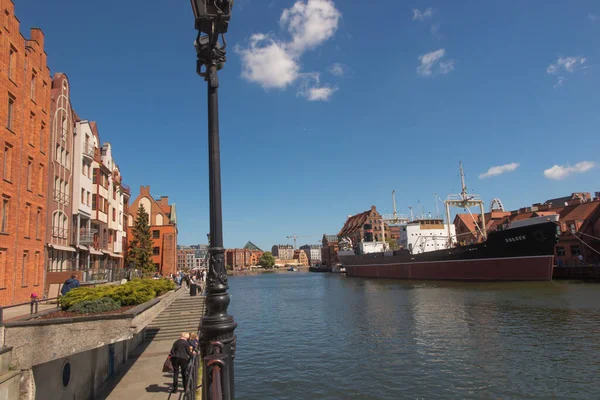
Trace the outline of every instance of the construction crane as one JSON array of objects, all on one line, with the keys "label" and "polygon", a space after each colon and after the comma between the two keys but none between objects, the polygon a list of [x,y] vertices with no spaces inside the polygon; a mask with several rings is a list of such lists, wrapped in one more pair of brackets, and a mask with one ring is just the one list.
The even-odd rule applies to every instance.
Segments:
[{"label": "construction crane", "polygon": [[290,236],[287,236],[285,237],[289,239],[292,238],[294,239],[294,249],[297,249],[297,239],[300,238],[309,238],[313,236],[299,236],[294,233],[294,234]]}]

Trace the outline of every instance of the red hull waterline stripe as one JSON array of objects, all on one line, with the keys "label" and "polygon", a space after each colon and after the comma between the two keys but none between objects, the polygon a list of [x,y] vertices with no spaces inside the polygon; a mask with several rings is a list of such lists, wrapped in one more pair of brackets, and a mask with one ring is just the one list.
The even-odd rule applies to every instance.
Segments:
[{"label": "red hull waterline stripe", "polygon": [[553,255],[522,257],[483,259],[404,263],[381,265],[345,265],[348,276],[405,279],[444,280],[502,281],[548,281],[552,279],[553,263]]}]

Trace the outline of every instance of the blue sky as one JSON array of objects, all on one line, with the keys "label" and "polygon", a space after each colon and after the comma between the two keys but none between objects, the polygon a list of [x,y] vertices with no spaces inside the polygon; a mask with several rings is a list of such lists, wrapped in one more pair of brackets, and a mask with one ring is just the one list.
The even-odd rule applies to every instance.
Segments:
[{"label": "blue sky", "polygon": [[[460,190],[457,161],[463,160],[469,191],[481,194],[487,203],[498,196],[510,210],[576,191],[599,191],[600,105],[600,5],[597,1],[497,2],[465,1],[384,1],[372,2],[312,0],[236,0],[228,37],[228,61],[221,73],[220,105],[225,246],[239,247],[249,240],[264,248],[291,241],[285,237],[294,233],[305,236],[299,244],[316,242],[323,233],[338,233],[347,215],[363,211],[375,204],[382,212],[391,212],[391,191],[396,189],[399,212],[407,213],[409,205],[435,211],[434,192],[443,197]],[[150,185],[154,196],[168,195],[178,206],[179,243],[205,242],[208,224],[206,85],[196,74],[192,9],[187,1],[149,0],[145,2],[57,0],[48,2],[15,2],[22,33],[32,26],[43,28],[51,72],[65,72],[71,80],[73,106],[82,118],[98,121],[101,140],[110,142],[125,180],[136,197],[140,185]],[[495,165],[490,177],[479,178]]]}]

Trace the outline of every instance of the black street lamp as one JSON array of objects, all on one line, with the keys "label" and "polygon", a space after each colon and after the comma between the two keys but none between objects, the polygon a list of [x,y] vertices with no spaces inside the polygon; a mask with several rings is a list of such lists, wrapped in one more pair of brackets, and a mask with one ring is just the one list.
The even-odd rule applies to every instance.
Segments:
[{"label": "black street lamp", "polygon": [[[225,250],[223,245],[220,161],[218,106],[218,88],[219,84],[217,71],[222,68],[226,60],[225,53],[226,42],[224,35],[227,31],[233,0],[191,0],[195,18],[195,29],[199,31],[195,43],[197,54],[197,73],[207,81],[208,91],[208,127],[209,173],[210,222],[209,245],[209,269],[206,286],[206,315],[202,317],[200,326],[201,340],[201,354],[203,362],[203,398],[209,400],[234,399],[234,362],[236,346],[236,338],[234,331],[237,325],[232,316],[226,314],[230,301],[224,257]],[[219,36],[223,41],[219,44]]]}]

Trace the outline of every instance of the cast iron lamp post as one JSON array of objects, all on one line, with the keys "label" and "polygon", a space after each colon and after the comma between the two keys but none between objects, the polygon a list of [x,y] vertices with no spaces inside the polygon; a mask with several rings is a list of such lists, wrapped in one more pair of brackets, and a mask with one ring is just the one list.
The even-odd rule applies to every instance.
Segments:
[{"label": "cast iron lamp post", "polygon": [[[197,72],[208,84],[208,133],[209,167],[210,228],[209,239],[209,269],[206,286],[206,315],[202,317],[200,326],[201,340],[201,354],[203,362],[203,398],[209,400],[234,399],[234,363],[236,344],[236,337],[234,331],[237,325],[232,316],[226,314],[230,299],[227,291],[228,287],[224,256],[222,225],[221,184],[218,108],[218,88],[219,84],[217,71],[221,68],[226,60],[225,53],[226,44],[224,35],[227,31],[233,0],[191,0],[195,18],[195,29],[199,31],[195,43],[197,54]],[[222,39],[222,44],[219,43],[219,35]]]}]

